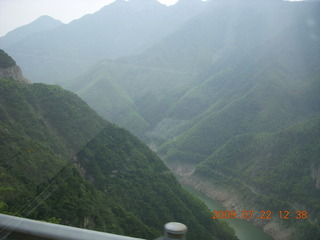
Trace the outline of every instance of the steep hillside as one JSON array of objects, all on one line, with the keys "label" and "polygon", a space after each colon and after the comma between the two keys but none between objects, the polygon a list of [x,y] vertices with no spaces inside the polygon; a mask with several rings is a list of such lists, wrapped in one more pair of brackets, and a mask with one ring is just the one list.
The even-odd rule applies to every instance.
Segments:
[{"label": "steep hillside", "polygon": [[[103,61],[101,62],[79,77],[74,79],[68,83],[63,84],[66,88],[77,93],[83,99],[102,116],[110,121],[128,129],[141,139],[147,141],[146,132],[156,125],[161,118],[166,109],[161,103],[157,103],[156,109],[143,104],[150,104],[153,100],[148,98],[158,93],[166,102],[165,104],[171,103],[179,97],[178,91],[184,93],[183,84],[191,80],[190,73],[163,69],[151,68],[116,62],[117,61]],[[170,97],[167,98],[168,91]]]},{"label": "steep hillside", "polygon": [[[319,199],[320,197],[319,175],[320,133],[320,116],[318,115],[303,122],[276,133],[246,134],[231,138],[230,140],[199,165],[193,175],[196,176],[203,176],[211,181],[213,185],[226,184],[233,187],[238,190],[238,194],[245,200],[246,204],[250,203],[253,208],[260,209],[266,209],[273,212],[272,219],[279,219],[285,224],[292,224],[296,232],[300,239],[318,239],[320,235],[318,220],[320,211]],[[308,218],[300,219],[295,216],[296,211],[307,211]],[[278,215],[280,211],[291,211],[290,217],[284,219]]]},{"label": "steep hillside", "polygon": [[[212,3],[206,12],[190,20],[175,32],[141,54],[136,56],[101,62],[81,76],[64,85],[69,89],[76,92],[104,117],[128,129],[145,141],[160,144],[169,138],[173,138],[199,125],[206,126],[200,121],[218,116],[218,112],[232,114],[234,108],[247,104],[252,112],[251,121],[256,121],[266,129],[268,124],[271,128],[281,128],[285,123],[296,121],[290,117],[299,108],[304,108],[312,102],[300,103],[296,98],[306,94],[305,88],[308,84],[303,84],[302,79],[308,81],[316,77],[319,60],[319,45],[317,25],[319,21],[317,10],[320,4],[312,3],[298,4],[262,1],[255,3]],[[288,104],[279,116],[279,126],[270,122],[270,117],[274,119],[273,112],[279,110],[275,103],[283,97],[290,98],[283,104]],[[249,100],[256,95],[257,103]],[[266,98],[271,100],[262,107]],[[110,82],[118,87],[108,87]],[[115,112],[110,102],[117,107]],[[251,130],[256,131],[260,126],[256,126]],[[135,121],[124,121],[125,117]],[[231,130],[229,134],[238,134]],[[258,96],[261,91],[265,96]],[[270,20],[269,15],[275,16]],[[300,111],[299,116],[305,114]],[[123,117],[119,118],[119,111]],[[115,98],[114,93],[119,92]],[[247,113],[242,110],[242,115]],[[248,125],[243,119],[244,125]],[[228,136],[221,141],[227,140]],[[282,91],[286,92],[283,96]]]},{"label": "steep hillside", "polygon": [[[119,222],[121,226],[127,224],[132,226],[125,230],[126,234],[153,238],[161,234],[163,222],[174,219],[193,227],[188,234],[189,239],[198,239],[201,234],[201,239],[235,239],[230,231],[221,223],[213,223],[203,218],[198,218],[199,214],[210,218],[207,209],[193,197],[182,189],[167,167],[162,163],[158,157],[136,138],[132,136],[126,131],[112,126],[105,129],[96,137],[85,146],[77,155],[77,161],[81,168],[85,169],[85,174],[87,178],[91,180],[96,188],[104,192],[107,198],[107,206],[111,208],[114,213],[120,216]],[[134,232],[149,232],[138,235]]]},{"label": "steep hillside", "polygon": [[[318,199],[318,130],[320,107],[320,30],[320,3],[312,1],[298,2],[276,1],[237,1],[209,1],[206,9],[192,18],[185,18],[169,29],[164,27],[172,23],[168,9],[154,2],[144,1],[142,5],[136,5],[137,1],[117,2],[90,16],[85,17],[49,34],[51,42],[43,48],[48,61],[41,60],[46,66],[27,60],[32,66],[41,66],[43,73],[32,70],[34,75],[47,73],[46,67],[52,71],[51,77],[67,72],[62,68],[68,68],[66,77],[83,70],[91,63],[108,55],[115,57],[141,52],[137,54],[113,60],[103,60],[78,77],[62,84],[77,93],[105,118],[128,129],[156,150],[170,168],[187,179],[197,177],[211,181],[211,186],[220,185],[239,196],[237,204],[245,203],[247,209],[254,207],[258,210],[286,211],[307,209],[311,216],[305,221],[282,221],[282,226],[292,230],[286,238],[317,239],[319,227],[316,223],[319,210]],[[78,157],[78,169],[87,164],[86,159],[100,159],[104,162],[92,162],[87,171],[81,171],[96,188],[106,190],[105,181],[111,181],[118,176],[118,164],[110,170],[102,164],[110,160],[98,155],[105,153],[105,149],[92,153],[92,145],[88,144]],[[11,48],[29,50],[28,46],[38,46],[30,49],[37,53],[48,36],[32,36],[22,43]],[[89,31],[82,31],[97,21],[101,24],[110,20],[118,19],[119,29],[103,28],[106,32],[96,35],[93,28]],[[111,14],[109,19],[106,14],[112,8],[114,14],[128,10],[130,22]],[[68,136],[53,135],[70,144]],[[139,38],[142,28],[154,27]],[[62,133],[67,133],[66,126],[60,122]],[[159,9],[159,14],[151,14],[151,9]],[[181,2],[175,9],[189,5]],[[111,172],[111,180],[103,174]],[[275,239],[284,239],[279,235],[275,235]],[[95,177],[85,174],[92,171]],[[93,41],[85,42],[87,36]],[[71,45],[67,36],[70,32]],[[158,19],[165,19],[160,25]],[[73,64],[66,65],[66,59]],[[151,35],[160,30],[159,35]],[[60,44],[70,47],[65,49]],[[129,151],[132,144],[127,144]],[[138,176],[137,183],[142,181]]]},{"label": "steep hillside", "polygon": [[[191,119],[193,126],[179,136],[171,146],[179,152],[197,153],[203,155],[193,158],[191,154],[186,154],[195,161],[203,160],[231,137],[239,134],[251,132],[273,132],[289,126],[294,123],[307,118],[319,112],[320,101],[319,94],[319,69],[320,57],[318,53],[320,49],[319,38],[315,39],[313,35],[320,36],[318,29],[305,23],[306,15],[297,15],[296,24],[289,27],[271,41],[238,56],[231,58],[227,58],[224,62],[224,66],[228,65],[228,69],[213,69],[208,77],[185,95],[169,111],[172,117],[187,120]],[[307,19],[320,23],[320,19],[313,8],[309,10]],[[190,102],[198,104],[187,111],[182,111],[190,106]],[[168,150],[169,154],[174,154],[174,150]],[[180,157],[172,156],[176,160]]]},{"label": "steep hillside", "polygon": [[16,65],[16,63],[7,53],[2,50],[0,50],[0,68],[8,68]]},{"label": "steep hillside", "polygon": [[311,77],[308,82],[302,83],[307,86],[298,85],[297,90],[289,89],[288,85],[284,85],[282,81],[286,79],[280,77],[273,79],[266,77],[264,81],[255,84],[245,92],[241,92],[241,87],[246,88],[235,84],[233,88],[227,87],[223,95],[218,91],[222,88],[215,89],[217,92],[217,101],[211,106],[201,115],[197,116],[199,121],[172,142],[164,143],[162,151],[167,151],[167,158],[169,162],[171,159],[175,161],[180,160],[184,161],[199,162],[212,153],[226,142],[230,137],[245,133],[256,132],[273,132],[289,126],[294,123],[307,118],[319,112],[320,101],[318,93],[319,87],[318,73]]},{"label": "steep hillside", "polygon": [[[316,201],[318,194],[312,179],[317,175],[313,155],[317,156],[319,150],[312,134],[316,129],[316,124],[312,123],[320,111],[320,60],[319,3],[313,2],[294,3],[275,1],[244,2],[236,1],[213,4],[207,11],[187,22],[179,29],[141,54],[112,61],[103,61],[80,77],[70,82],[69,89],[77,92],[87,100],[94,93],[86,86],[95,85],[100,86],[109,81],[115,82],[130,104],[127,113],[134,112],[140,119],[139,124],[144,127],[136,131],[131,121],[129,125],[125,126],[150,145],[177,174],[188,175],[198,166],[214,172],[216,167],[226,169],[235,171],[236,185],[228,178],[219,177],[219,181],[226,182],[225,188],[231,191],[246,185],[263,189],[269,197],[260,199],[248,197],[238,201],[247,201],[247,208],[256,203],[260,210],[276,204],[294,209],[287,201],[283,194],[287,193],[300,206],[306,206],[311,213],[309,221],[299,223],[288,221],[283,226],[297,230],[301,236],[311,228],[312,235],[318,227],[314,222],[317,221],[318,205]],[[314,141],[307,147],[296,147],[303,142],[291,144],[293,150],[279,155],[285,157],[289,172],[301,168],[301,162],[297,161],[296,156],[304,160],[304,169],[294,181],[288,172],[280,170],[284,167],[271,167],[276,159],[280,162],[281,158],[267,157],[255,157],[260,148],[263,153],[273,141],[282,146],[278,149],[285,149],[286,141],[291,142],[289,134],[280,135],[290,127],[295,128],[296,124],[309,125],[309,129],[303,133],[305,141]],[[226,145],[231,155],[233,146],[235,151],[231,162],[212,160]],[[271,178],[286,183],[279,188]],[[240,147],[228,144],[235,139],[239,141]],[[101,109],[108,104],[96,101],[97,106]],[[94,77],[97,72],[104,74],[105,78]],[[265,176],[260,166],[267,166]],[[236,159],[241,159],[238,170]],[[110,117],[116,123],[116,117]],[[224,154],[229,157],[226,149]],[[287,174],[282,178],[283,171]],[[280,235],[274,237],[281,239]]]},{"label": "steep hillside", "polygon": [[206,207],[183,189],[163,162],[141,142],[127,131],[119,128],[102,119],[77,96],[57,86],[40,84],[25,84],[9,79],[0,79],[0,86],[0,191],[0,212],[15,215],[114,233],[151,239],[162,235],[163,224],[170,221],[179,221],[191,226],[187,239],[236,239],[232,230],[226,224],[210,220],[210,213]]}]

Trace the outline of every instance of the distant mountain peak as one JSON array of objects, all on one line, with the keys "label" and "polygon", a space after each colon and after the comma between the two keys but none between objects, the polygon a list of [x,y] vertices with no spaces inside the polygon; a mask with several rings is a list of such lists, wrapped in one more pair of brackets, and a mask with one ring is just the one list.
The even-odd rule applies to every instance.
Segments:
[{"label": "distant mountain peak", "polygon": [[53,22],[60,22],[60,23],[62,22],[48,15],[43,15],[39,17],[33,22],[40,21],[45,21],[45,20]]},{"label": "distant mountain peak", "polygon": [[8,33],[9,34],[16,31],[24,31],[29,30],[31,33],[34,32],[52,29],[59,26],[64,24],[62,22],[47,15],[44,15],[39,17],[29,24],[22,26]]},{"label": "distant mountain peak", "polygon": [[134,4],[139,6],[139,7],[155,5],[164,5],[156,0],[118,0],[113,3],[119,4],[123,4],[132,5]]},{"label": "distant mountain peak", "polygon": [[45,15],[38,18],[29,24],[24,25],[13,30],[8,33],[4,36],[0,38],[0,47],[5,49],[9,46],[14,44],[35,33],[46,30],[50,30],[60,26],[64,24],[62,22],[51,17],[46,15]]}]

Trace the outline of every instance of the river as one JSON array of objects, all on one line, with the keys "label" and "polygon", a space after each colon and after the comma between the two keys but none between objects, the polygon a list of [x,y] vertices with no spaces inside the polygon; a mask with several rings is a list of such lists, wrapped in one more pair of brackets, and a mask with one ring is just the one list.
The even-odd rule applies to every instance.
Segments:
[{"label": "river", "polygon": [[[263,230],[244,220],[238,219],[226,219],[226,221],[235,231],[236,236],[241,240],[273,240],[273,239],[264,233]],[[213,200],[208,197],[207,196],[188,186],[182,185],[185,189],[191,192],[204,202],[210,210],[226,210],[223,206],[216,201]]]}]

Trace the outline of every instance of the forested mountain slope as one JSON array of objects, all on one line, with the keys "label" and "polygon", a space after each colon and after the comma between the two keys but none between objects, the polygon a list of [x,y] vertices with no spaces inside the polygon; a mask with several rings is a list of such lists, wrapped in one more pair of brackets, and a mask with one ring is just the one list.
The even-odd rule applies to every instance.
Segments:
[{"label": "forested mountain slope", "polygon": [[36,84],[27,84],[11,79],[0,79],[0,193],[0,212],[4,213],[114,233],[151,239],[162,235],[163,224],[172,221],[180,221],[189,226],[188,239],[236,239],[232,230],[223,223],[212,221],[210,213],[205,206],[182,188],[162,161],[139,140],[128,132],[113,125],[100,117],[84,102],[74,94],[54,85]]},{"label": "forested mountain slope", "polygon": [[[192,127],[179,136],[173,145],[175,149],[200,154],[207,156],[233,136],[244,133],[253,132],[273,132],[289,126],[294,123],[312,116],[320,111],[319,81],[320,45],[319,38],[313,39],[313,35],[320,36],[319,30],[312,26],[306,26],[306,16],[298,16],[296,18],[296,24],[289,27],[271,41],[237,56],[227,58],[223,65],[227,68],[216,69],[197,86],[188,92],[171,111],[171,115],[184,119],[193,119]],[[309,9],[308,17],[319,24],[320,19],[313,9]],[[195,114],[191,111],[180,111],[188,108],[189,102],[196,102]],[[179,115],[180,112],[188,112],[188,115]]]},{"label": "forested mountain slope", "polygon": [[[318,196],[318,162],[319,148],[317,144],[318,118],[320,111],[320,14],[320,3],[313,1],[296,2],[278,1],[236,1],[207,1],[208,7],[191,18],[185,19],[169,30],[160,28],[164,34],[142,44],[141,52],[130,56],[123,56],[134,50],[123,53],[121,58],[102,60],[79,76],[63,83],[70,90],[75,92],[105,118],[128,129],[150,146],[159,154],[170,168],[187,179],[198,175],[211,180],[219,175],[218,181],[212,181],[211,186],[218,187],[222,184],[225,189],[232,191],[240,191],[240,202],[246,202],[260,210],[279,205],[272,210],[297,207],[308,209],[311,217],[306,221],[283,221],[285,227],[293,227],[295,231],[288,239],[305,235],[310,239],[319,238],[318,223],[319,207],[317,202]],[[112,7],[129,6],[122,2],[116,2],[97,13],[74,22],[65,28],[70,30],[79,29]],[[57,53],[70,51],[76,62],[80,59],[76,50],[60,48],[59,44],[54,48],[47,48]],[[83,52],[91,64],[98,59],[88,59],[96,56],[84,42]],[[96,42],[100,53],[107,53],[105,47],[114,46],[114,42]],[[129,1],[131,15],[137,14],[137,1]],[[58,63],[48,61],[49,70],[61,72]],[[105,178],[90,179],[100,187]],[[69,68],[70,72],[84,69],[79,67],[84,62],[78,62],[77,68]],[[177,6],[183,7],[186,1],[181,0]],[[252,189],[261,196],[252,195]],[[54,32],[52,39],[60,35]],[[205,171],[216,174],[211,177]],[[265,173],[261,167],[265,165]],[[65,43],[59,39],[58,43]]]},{"label": "forested mountain slope", "polygon": [[[284,130],[274,133],[261,133],[245,134],[233,137],[198,166],[192,176],[201,176],[212,182],[212,185],[225,185],[232,186],[237,189],[242,198],[254,208],[259,209],[267,209],[273,213],[272,219],[279,219],[285,224],[293,227],[296,231],[296,236],[300,239],[318,239],[320,235],[319,228],[318,219],[320,211],[320,163],[319,159],[320,149],[320,115],[318,115]],[[277,216],[280,211],[290,211],[290,215],[286,218]],[[307,215],[302,219],[295,215],[298,211],[306,211]]]},{"label": "forested mountain slope", "polygon": [[[319,41],[317,37],[319,33],[317,26],[319,19],[318,14],[319,4],[313,3],[292,4],[275,1],[260,1],[255,3],[233,2],[221,3],[212,2],[206,12],[190,20],[178,30],[140,55],[110,61],[106,60],[99,63],[78,78],[72,80],[64,85],[69,89],[76,92],[104,117],[125,127],[145,141],[162,142],[183,132],[211,115],[234,105],[239,101],[245,101],[244,97],[250,93],[257,94],[257,101],[261,101],[260,108],[256,109],[257,113],[271,106],[270,115],[259,116],[264,123],[257,119],[258,124],[270,123],[268,118],[276,108],[276,99],[271,99],[278,94],[282,99],[282,90],[286,92],[285,97],[294,98],[307,95],[304,88],[310,88],[303,81],[316,78],[319,59]],[[309,108],[307,102],[301,103],[296,99],[296,103],[289,101],[293,108]],[[286,120],[295,121],[288,114],[279,124],[287,124]],[[270,99],[266,106],[262,106],[265,97]],[[264,97],[259,95],[260,92],[265,93]],[[250,95],[246,99],[250,101]]]},{"label": "forested mountain slope", "polygon": [[[83,75],[70,81],[68,88],[75,91],[97,110],[111,113],[109,103],[114,99],[107,89],[102,101],[94,94],[99,87],[111,82],[115,86],[123,104],[118,103],[121,109],[121,115],[108,115],[109,119],[127,128],[157,150],[157,152],[176,173],[184,173],[183,168],[194,170],[197,165],[214,170],[216,163],[219,168],[225,167],[230,172],[236,159],[241,159],[242,154],[249,157],[239,162],[239,167],[248,174],[247,178],[237,170],[234,177],[248,185],[253,187],[261,180],[257,186],[265,190],[264,194],[270,196],[267,200],[251,203],[259,205],[260,210],[271,204],[287,201],[280,189],[287,188],[288,193],[297,203],[307,207],[311,214],[308,223],[317,234],[317,218],[319,211],[316,201],[318,188],[315,183],[315,157],[319,152],[313,132],[317,132],[315,123],[320,110],[320,33],[319,2],[306,2],[294,3],[278,1],[227,1],[222,3],[213,2],[209,9],[186,23],[176,31],[139,55],[126,57],[111,61],[102,61]],[[232,156],[233,162],[227,167],[212,158],[235,138],[245,150],[248,137],[263,139],[262,143],[253,141],[249,146],[255,146],[263,152],[273,140],[285,149],[286,141],[291,142],[289,135],[279,133],[295,128],[296,124],[309,125],[309,130],[303,133],[305,141],[313,142],[307,147],[298,148],[299,140],[291,146],[293,152],[280,153],[276,158],[270,157],[262,158],[256,157],[256,149],[249,147],[248,152],[237,152]],[[281,156],[287,160],[282,164],[289,164],[285,177],[281,179],[282,167],[271,167],[275,158],[282,163]],[[287,222],[287,226],[292,226],[296,230],[301,227],[300,237],[310,228],[302,223]],[[271,180],[269,189],[266,184],[271,176],[275,176],[277,180],[287,183],[280,187]],[[292,174],[302,163],[305,169],[298,175]],[[264,177],[259,165],[268,166]],[[300,188],[308,189],[299,195]],[[263,175],[254,179],[254,173]],[[301,162],[296,160],[296,156],[301,156]],[[228,178],[219,180],[227,182]],[[230,145],[229,152],[234,146]]]}]

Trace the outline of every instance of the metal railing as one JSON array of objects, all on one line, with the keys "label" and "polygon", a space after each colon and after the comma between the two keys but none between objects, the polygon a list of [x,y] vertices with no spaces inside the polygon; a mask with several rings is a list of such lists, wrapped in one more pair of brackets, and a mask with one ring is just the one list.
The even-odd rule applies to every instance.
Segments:
[{"label": "metal railing", "polygon": [[[21,239],[44,240],[137,240],[142,239],[106,233],[90,230],[50,223],[44,222],[23,218],[0,214],[0,240],[4,240],[6,239],[10,240]],[[173,222],[166,224],[164,230],[164,236],[157,239],[158,240],[162,240],[179,239],[184,240],[187,231],[187,227],[184,224]]]}]

